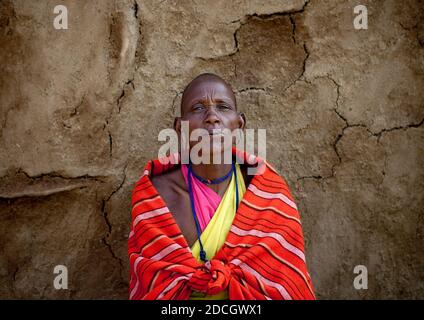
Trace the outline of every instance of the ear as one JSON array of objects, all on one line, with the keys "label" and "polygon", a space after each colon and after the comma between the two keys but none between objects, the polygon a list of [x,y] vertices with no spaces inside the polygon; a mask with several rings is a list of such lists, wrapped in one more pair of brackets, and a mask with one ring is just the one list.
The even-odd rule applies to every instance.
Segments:
[{"label": "ear", "polygon": [[181,133],[181,117],[177,117],[174,119],[174,123],[173,125],[174,129],[177,133],[179,136]]},{"label": "ear", "polygon": [[239,120],[239,128],[243,130],[245,129],[246,123],[246,117],[244,113],[240,113],[238,114]]}]

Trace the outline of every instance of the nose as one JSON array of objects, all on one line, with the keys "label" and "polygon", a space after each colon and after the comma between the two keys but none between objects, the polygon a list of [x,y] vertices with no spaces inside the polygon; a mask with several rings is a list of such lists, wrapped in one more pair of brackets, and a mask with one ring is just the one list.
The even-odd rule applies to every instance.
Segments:
[{"label": "nose", "polygon": [[208,111],[206,115],[205,122],[208,124],[213,124],[211,125],[218,124],[221,122],[214,107],[213,108],[212,106],[208,108]]}]

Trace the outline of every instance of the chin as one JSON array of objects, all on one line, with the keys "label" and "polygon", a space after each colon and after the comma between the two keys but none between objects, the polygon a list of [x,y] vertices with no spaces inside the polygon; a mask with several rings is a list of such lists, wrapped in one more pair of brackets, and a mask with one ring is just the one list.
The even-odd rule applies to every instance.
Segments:
[{"label": "chin", "polygon": [[[231,164],[232,162],[232,149],[231,147],[226,149],[222,145],[215,145],[211,144],[211,151],[209,155],[210,155],[211,163],[218,164]],[[214,159],[215,157],[217,161],[213,161]]]}]

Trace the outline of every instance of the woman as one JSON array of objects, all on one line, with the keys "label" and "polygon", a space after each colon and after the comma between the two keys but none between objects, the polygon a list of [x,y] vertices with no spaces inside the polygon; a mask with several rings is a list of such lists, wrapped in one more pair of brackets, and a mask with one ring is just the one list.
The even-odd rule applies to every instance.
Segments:
[{"label": "woman", "polygon": [[[237,111],[235,96],[230,86],[221,78],[212,74],[202,74],[191,81],[184,91],[181,103],[181,117],[175,120],[175,130],[181,135],[181,121],[188,121],[190,135],[197,130],[203,130],[208,141],[198,153],[191,152],[188,164],[181,163],[180,155],[170,155],[169,159],[149,161],[133,192],[132,223],[128,246],[131,271],[130,288],[130,299],[228,299],[232,300],[249,299],[315,299],[311,280],[305,263],[303,234],[297,209],[286,183],[268,163],[256,157],[254,166],[262,168],[260,175],[247,176],[248,161],[253,157],[232,147],[230,161],[213,162],[218,153],[223,160],[229,144],[223,143],[225,130],[231,131],[245,128],[245,116]],[[189,151],[193,151],[198,141],[189,141]],[[205,161],[195,161],[196,155]]]}]

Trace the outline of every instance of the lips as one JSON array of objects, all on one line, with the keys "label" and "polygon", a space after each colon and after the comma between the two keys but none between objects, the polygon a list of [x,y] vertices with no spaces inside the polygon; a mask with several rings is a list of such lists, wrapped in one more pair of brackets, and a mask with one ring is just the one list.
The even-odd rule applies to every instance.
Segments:
[{"label": "lips", "polygon": [[220,136],[224,135],[223,130],[222,128],[214,128],[208,127],[210,128],[205,127],[207,128],[202,128],[200,129],[206,131],[201,135],[207,136],[205,135],[214,136]]},{"label": "lips", "polygon": [[204,129],[206,130],[208,135],[216,137],[214,136],[224,136],[223,130],[221,129]]}]

